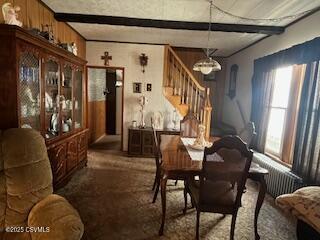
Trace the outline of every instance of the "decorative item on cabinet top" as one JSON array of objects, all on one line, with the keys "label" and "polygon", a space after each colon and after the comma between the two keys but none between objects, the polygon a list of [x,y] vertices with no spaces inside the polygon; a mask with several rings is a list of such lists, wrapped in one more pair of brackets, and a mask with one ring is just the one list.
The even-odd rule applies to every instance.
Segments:
[{"label": "decorative item on cabinet top", "polygon": [[11,3],[4,3],[2,6],[2,11],[5,23],[11,25],[16,25],[20,27],[22,27],[22,22],[18,20],[17,21],[18,13],[16,13],[20,11],[20,7],[18,6],[12,6]]}]

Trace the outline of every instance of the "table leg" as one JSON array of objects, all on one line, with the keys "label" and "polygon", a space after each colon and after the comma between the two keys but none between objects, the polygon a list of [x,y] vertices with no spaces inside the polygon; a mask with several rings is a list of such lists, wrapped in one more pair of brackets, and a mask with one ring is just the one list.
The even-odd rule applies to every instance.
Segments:
[{"label": "table leg", "polygon": [[164,227],[166,214],[166,193],[167,177],[165,176],[164,175],[161,179],[161,195],[162,211],[162,219],[161,226],[159,230],[159,236],[162,236],[163,234]]},{"label": "table leg", "polygon": [[255,213],[254,223],[255,235],[255,240],[259,240],[260,238],[259,234],[258,233],[257,225],[259,213],[264,200],[267,186],[265,181],[264,176],[260,176],[258,181],[259,183],[259,191],[257,200],[256,204]]}]

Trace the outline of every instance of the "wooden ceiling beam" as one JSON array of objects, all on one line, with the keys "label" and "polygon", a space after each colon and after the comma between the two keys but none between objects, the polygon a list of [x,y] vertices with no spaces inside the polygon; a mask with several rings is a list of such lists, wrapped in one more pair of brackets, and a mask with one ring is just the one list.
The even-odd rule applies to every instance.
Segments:
[{"label": "wooden ceiling beam", "polygon": [[[166,29],[185,30],[208,31],[208,22],[197,22],[175,21],[164,20],[144,19],[137,18],[117,17],[113,16],[93,15],[84,14],[62,13],[55,13],[55,19],[59,21],[66,22],[70,22],[113,25],[128,26],[142,27],[159,28]],[[251,33],[271,35],[280,34],[285,31],[285,27],[277,26],[258,25],[236,24],[212,23],[211,27],[211,31],[228,32],[247,33]]]}]

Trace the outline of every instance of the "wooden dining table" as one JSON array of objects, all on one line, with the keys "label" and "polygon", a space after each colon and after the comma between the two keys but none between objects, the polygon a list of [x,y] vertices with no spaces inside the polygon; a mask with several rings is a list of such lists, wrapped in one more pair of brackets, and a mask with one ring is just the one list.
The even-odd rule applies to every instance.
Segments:
[{"label": "wooden dining table", "polygon": [[[162,157],[161,170],[161,196],[162,214],[161,225],[159,231],[159,236],[163,235],[165,223],[166,213],[166,188],[168,179],[186,179],[190,177],[196,176],[200,174],[202,167],[202,161],[192,160],[189,154],[187,149],[181,140],[181,137],[176,135],[161,135],[160,148]],[[259,191],[255,209],[254,222],[255,239],[257,240],[260,239],[257,229],[257,222],[260,209],[263,203],[266,191],[266,184],[264,176],[268,174],[268,170],[261,167],[257,164],[252,162],[249,172],[248,178],[249,178],[259,183]],[[220,138],[211,138],[210,141],[214,142]]]}]

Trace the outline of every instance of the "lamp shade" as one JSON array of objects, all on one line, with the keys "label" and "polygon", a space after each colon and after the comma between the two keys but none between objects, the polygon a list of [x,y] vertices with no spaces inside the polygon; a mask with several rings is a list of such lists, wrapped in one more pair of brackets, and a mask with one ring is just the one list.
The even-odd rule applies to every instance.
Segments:
[{"label": "lamp shade", "polygon": [[196,71],[200,71],[204,74],[206,75],[212,72],[213,71],[220,71],[221,69],[221,65],[215,60],[211,58],[206,58],[208,59],[202,59],[195,63],[193,67],[193,70]]}]

